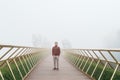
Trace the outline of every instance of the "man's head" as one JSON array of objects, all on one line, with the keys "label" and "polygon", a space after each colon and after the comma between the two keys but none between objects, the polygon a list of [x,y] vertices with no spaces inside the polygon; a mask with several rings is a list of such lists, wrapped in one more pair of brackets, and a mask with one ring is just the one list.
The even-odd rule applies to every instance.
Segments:
[{"label": "man's head", "polygon": [[55,42],[55,46],[58,46],[58,42]]}]

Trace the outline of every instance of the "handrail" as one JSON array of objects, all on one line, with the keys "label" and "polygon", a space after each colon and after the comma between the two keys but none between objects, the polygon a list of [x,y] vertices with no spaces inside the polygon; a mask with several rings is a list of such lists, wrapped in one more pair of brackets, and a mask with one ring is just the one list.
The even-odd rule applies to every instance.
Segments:
[{"label": "handrail", "polygon": [[[65,53],[67,59],[75,65],[75,66],[86,74],[90,76],[92,78],[97,80],[101,80],[105,78],[105,80],[113,80],[120,79],[120,77],[117,76],[120,76],[120,60],[118,60],[117,56],[119,56],[120,58],[120,49],[64,49],[64,53]],[[108,70],[108,75],[107,73]],[[99,75],[98,73],[99,71]]]},{"label": "handrail", "polygon": [[90,50],[99,51],[97,50],[104,51],[114,51],[112,52],[116,51],[114,52],[120,52],[120,48],[109,49],[105,48],[107,49],[101,49],[103,48],[97,49],[91,48],[89,49],[62,49],[65,50]]},{"label": "handrail", "polygon": [[[15,46],[15,45],[0,45],[0,47],[33,48],[37,49],[36,47],[28,47],[28,46]],[[39,49],[39,48],[38,49]]]},{"label": "handrail", "polygon": [[[0,45],[0,80],[24,80],[25,78],[30,72],[37,64],[38,61],[44,57],[43,54],[44,53],[49,49],[41,48],[30,47],[22,46],[6,45]],[[7,77],[8,76],[10,77]]]}]

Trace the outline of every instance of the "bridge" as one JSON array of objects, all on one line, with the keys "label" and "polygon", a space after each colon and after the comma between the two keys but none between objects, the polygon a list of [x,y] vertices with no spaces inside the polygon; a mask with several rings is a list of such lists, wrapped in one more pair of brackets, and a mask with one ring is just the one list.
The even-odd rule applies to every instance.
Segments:
[{"label": "bridge", "polygon": [[120,80],[120,49],[62,49],[62,52],[60,58],[60,70],[56,71],[52,70],[53,66],[53,63],[50,49],[43,48],[39,48],[20,46],[4,45],[0,45],[0,80]]}]

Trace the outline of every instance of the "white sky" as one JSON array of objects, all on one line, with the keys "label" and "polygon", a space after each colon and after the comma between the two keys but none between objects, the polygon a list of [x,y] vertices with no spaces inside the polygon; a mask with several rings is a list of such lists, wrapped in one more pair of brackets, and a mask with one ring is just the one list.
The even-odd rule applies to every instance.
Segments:
[{"label": "white sky", "polygon": [[53,43],[55,41],[59,41],[66,39],[70,41],[74,49],[75,48],[101,48],[106,47],[106,40],[110,40],[108,38],[108,36],[114,35],[113,36],[119,31],[120,27],[120,1],[118,0],[0,0],[0,44],[7,44],[20,45],[31,46],[31,40],[32,34],[39,34],[46,37],[49,40]]}]

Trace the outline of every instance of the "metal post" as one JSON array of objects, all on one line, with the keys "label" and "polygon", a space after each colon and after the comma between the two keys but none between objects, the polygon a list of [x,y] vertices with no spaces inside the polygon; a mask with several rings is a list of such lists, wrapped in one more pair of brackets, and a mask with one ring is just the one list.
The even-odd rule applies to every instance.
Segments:
[{"label": "metal post", "polygon": [[3,80],[4,80],[3,74],[2,73],[0,69],[0,75],[2,79]]},{"label": "metal post", "polygon": [[9,63],[7,59],[6,62],[12,75],[14,79],[15,80],[16,80],[15,76]]},{"label": "metal post", "polygon": [[31,70],[32,66],[29,59],[27,55],[23,56],[27,59],[26,60],[28,63],[30,67]]},{"label": "metal post", "polygon": [[20,57],[18,57],[19,60],[22,66],[25,73],[27,73],[27,70],[26,70]]},{"label": "metal post", "polygon": [[105,71],[105,69],[107,66],[108,62],[106,62],[104,67],[98,79],[99,80],[100,80],[102,76],[104,71]]},{"label": "metal post", "polygon": [[95,60],[91,53],[87,50],[87,51],[92,58],[91,57],[92,60],[86,72],[87,74],[89,70],[92,65],[94,60]]},{"label": "metal post", "polygon": [[32,64],[33,67],[34,63],[34,62],[31,56],[31,54],[28,55],[31,60]]},{"label": "metal post", "polygon": [[24,61],[27,67],[27,68],[29,72],[30,68],[29,69],[28,64],[25,58],[24,57],[23,55],[22,58]]},{"label": "metal post", "polygon": [[119,66],[119,64],[117,64],[115,69],[110,80],[113,80],[115,74]]},{"label": "metal post", "polygon": [[74,65],[76,65],[78,63],[80,56],[80,54],[77,58],[77,59]]},{"label": "metal post", "polygon": [[31,60],[28,55],[29,55],[31,50],[29,48],[25,55],[25,57],[28,62],[30,66],[30,68],[32,68],[32,64]]},{"label": "metal post", "polygon": [[92,73],[91,77],[93,77],[94,74],[96,69],[97,69],[98,66],[100,62],[100,61],[99,59]]},{"label": "metal post", "polygon": [[34,59],[33,54],[30,54],[31,59],[32,57],[33,65],[35,64],[35,60]]},{"label": "metal post", "polygon": [[79,67],[79,64],[83,57],[81,54],[80,57],[78,60],[78,62],[76,66]]},{"label": "metal post", "polygon": [[74,65],[76,65],[77,61],[78,63],[79,56],[78,56],[75,61]]},{"label": "metal post", "polygon": [[82,72],[85,68],[87,64],[90,59],[89,55],[84,51],[86,54],[88,58],[82,70]]},{"label": "metal post", "polygon": [[80,61],[84,58],[83,54],[81,52],[80,50],[81,57],[80,55],[79,61],[77,65],[78,69],[81,64],[79,66]]},{"label": "metal post", "polygon": [[23,76],[17,63],[15,59],[13,59],[14,62],[16,66],[21,77],[23,80]]},{"label": "metal post", "polygon": [[83,64],[83,62],[84,62],[86,58],[85,54],[81,51],[83,53],[84,57],[80,65],[79,70]]}]

